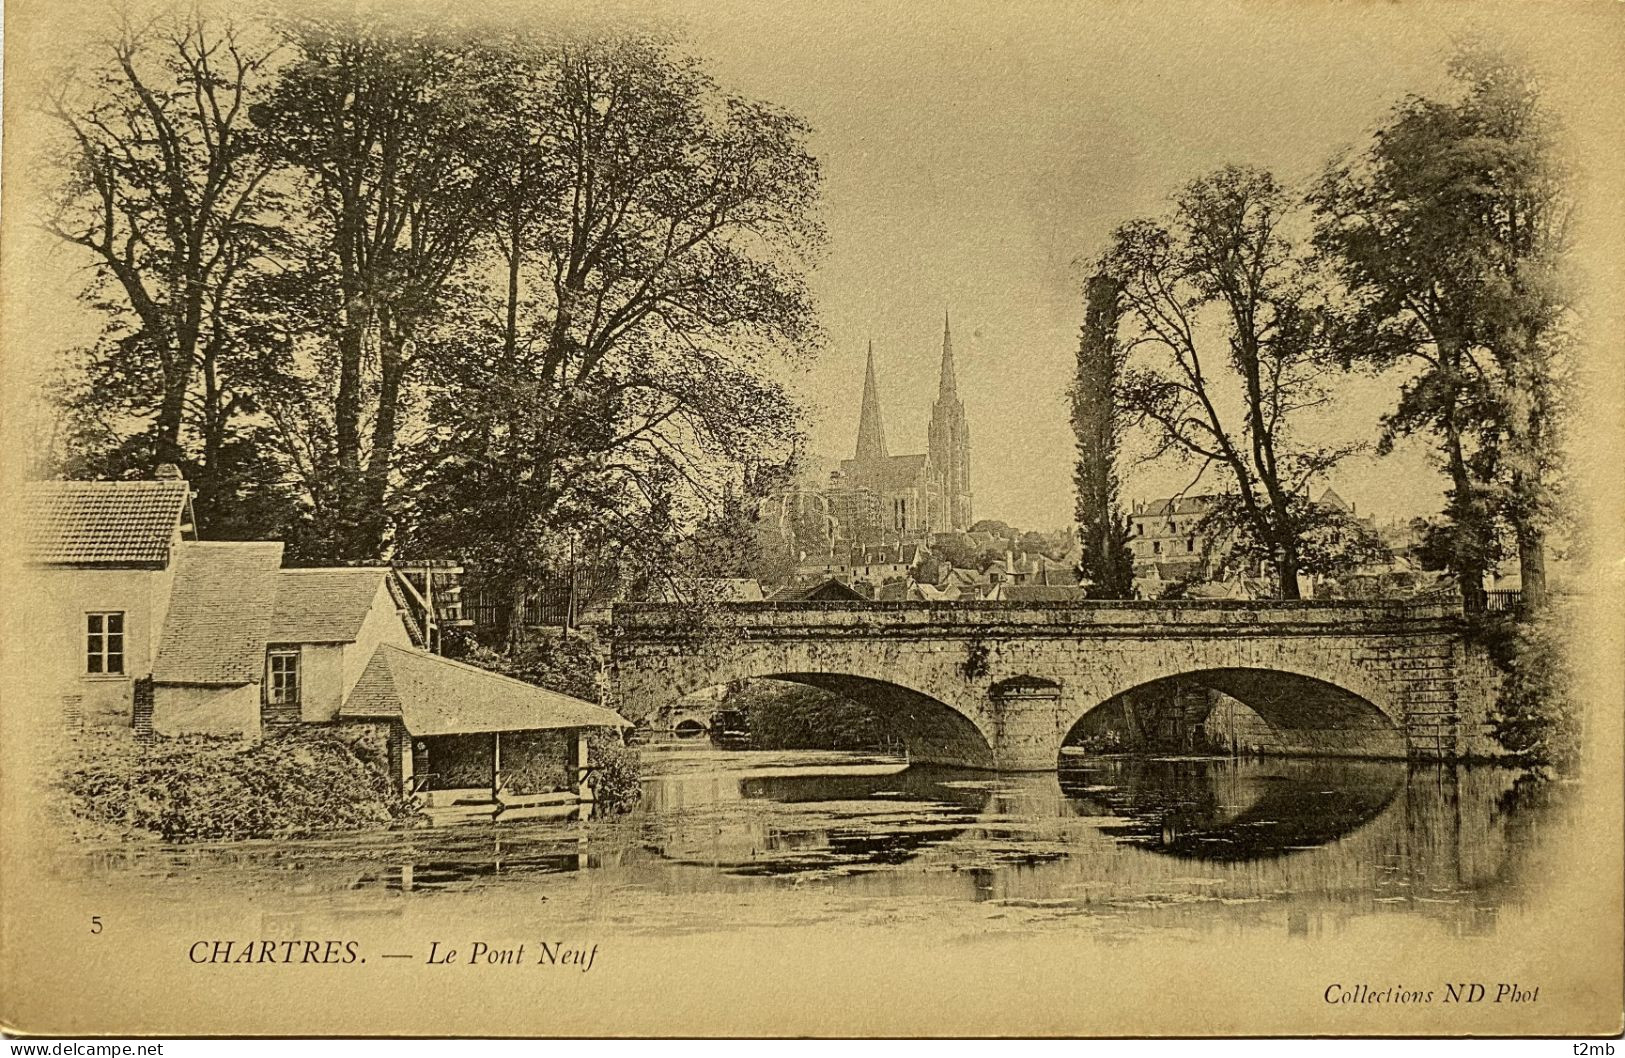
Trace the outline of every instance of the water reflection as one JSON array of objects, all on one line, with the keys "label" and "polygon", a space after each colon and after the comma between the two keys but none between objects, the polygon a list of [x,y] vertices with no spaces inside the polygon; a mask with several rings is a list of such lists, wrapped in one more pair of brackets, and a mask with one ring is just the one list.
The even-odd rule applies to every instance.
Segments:
[{"label": "water reflection", "polygon": [[976,914],[983,928],[1104,927],[1211,929],[1242,922],[1309,939],[1358,915],[1421,914],[1462,935],[1486,935],[1533,899],[1544,844],[1567,826],[1564,788],[1518,781],[1517,773],[1497,768],[1408,768],[1402,764],[1351,761],[1083,760],[1057,774],[1002,776],[848,754],[731,752],[692,743],[651,753],[643,807],[629,816],[587,822],[493,821],[427,830],[213,846],[117,848],[75,853],[74,871],[126,887],[156,881],[158,898],[237,900],[248,889],[266,896],[267,909],[371,914],[420,899],[452,901],[460,894],[547,908],[550,917],[600,920],[622,930],[740,929],[741,923],[910,921],[922,924]]},{"label": "water reflection", "polygon": [[1249,860],[1316,848],[1338,839],[1381,815],[1406,784],[1407,766],[1392,762],[1287,761],[1237,763],[1230,760],[1151,760],[1124,758],[1083,764],[1060,772],[1060,789],[1085,815],[1118,817],[1126,821],[1101,828],[1126,843],[1185,858],[1224,861]]}]

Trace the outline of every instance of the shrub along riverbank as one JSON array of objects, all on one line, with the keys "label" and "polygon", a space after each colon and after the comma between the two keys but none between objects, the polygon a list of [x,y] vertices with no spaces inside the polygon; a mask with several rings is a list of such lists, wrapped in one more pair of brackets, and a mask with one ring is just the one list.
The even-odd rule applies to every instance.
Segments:
[{"label": "shrub along riverbank", "polygon": [[72,761],[60,779],[70,813],[83,830],[177,841],[225,840],[273,837],[411,825],[418,810],[397,792],[379,762],[366,760],[363,750],[333,732],[310,730],[276,734],[260,741],[202,737],[162,738],[147,746],[136,741],[128,730],[89,733],[76,740]]}]

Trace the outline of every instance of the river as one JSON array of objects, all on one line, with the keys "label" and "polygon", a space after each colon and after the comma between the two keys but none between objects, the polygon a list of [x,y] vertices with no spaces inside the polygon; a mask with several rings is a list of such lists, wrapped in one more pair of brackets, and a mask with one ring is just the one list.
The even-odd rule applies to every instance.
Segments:
[{"label": "river", "polygon": [[1406,919],[1407,937],[1434,930],[1455,937],[1492,936],[1507,918],[1539,913],[1549,862],[1541,852],[1573,826],[1572,790],[1497,767],[1419,767],[1372,761],[1066,758],[1059,773],[1012,775],[906,765],[901,760],[832,751],[730,751],[690,741],[645,746],[644,800],[636,812],[608,819],[481,822],[414,831],[210,845],[137,844],[75,849],[60,866],[79,881],[118,887],[138,899],[190,910],[249,901],[272,922],[309,914],[356,921],[411,909],[414,918],[458,910],[497,915],[545,907],[548,921],[628,934],[686,934],[798,926],[942,923],[967,931],[1085,929],[1111,938],[1153,931],[1197,937],[1234,930],[1316,938],[1365,920]]}]

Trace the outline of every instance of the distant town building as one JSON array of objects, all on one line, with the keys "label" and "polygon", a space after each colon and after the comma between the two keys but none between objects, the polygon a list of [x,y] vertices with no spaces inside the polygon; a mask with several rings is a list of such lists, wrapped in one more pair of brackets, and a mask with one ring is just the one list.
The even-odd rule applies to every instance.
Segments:
[{"label": "distant town building", "polygon": [[1154,581],[1159,584],[1209,578],[1219,556],[1210,550],[1211,536],[1203,521],[1217,505],[1217,497],[1210,494],[1159,499],[1135,503],[1129,517],[1129,545],[1137,581]]}]

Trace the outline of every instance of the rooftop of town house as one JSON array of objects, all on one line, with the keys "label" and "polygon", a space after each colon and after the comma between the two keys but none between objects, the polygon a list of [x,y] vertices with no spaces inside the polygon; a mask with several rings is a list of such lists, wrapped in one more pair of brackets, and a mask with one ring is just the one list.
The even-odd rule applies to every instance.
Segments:
[{"label": "rooftop of town house", "polygon": [[1135,506],[1131,517],[1164,517],[1168,515],[1200,514],[1208,511],[1217,502],[1217,497],[1209,495],[1195,495],[1156,499]]},{"label": "rooftop of town house", "polygon": [[767,600],[771,602],[861,601],[867,601],[863,595],[834,577],[811,584],[781,587],[770,595]]},{"label": "rooftop of town house", "polygon": [[339,568],[299,568],[282,570],[276,580],[276,595],[268,632],[269,641],[279,643],[346,643],[355,641],[389,570],[382,567],[343,567]]},{"label": "rooftop of town house", "polygon": [[851,566],[886,565],[900,564],[909,566],[918,559],[921,551],[919,544],[887,544],[855,547],[851,550],[850,561]]},{"label": "rooftop of town house", "polygon": [[30,562],[57,565],[100,565],[162,568],[169,563],[175,539],[190,528],[190,488],[183,479],[147,481],[43,481],[30,483],[23,489],[23,524],[24,554]]},{"label": "rooftop of town house", "polygon": [[593,727],[628,727],[633,726],[615,711],[461,662],[385,643],[377,648],[338,715],[346,719],[399,719],[414,737],[444,735]]},{"label": "rooftop of town house", "polygon": [[176,572],[152,677],[157,683],[231,686],[258,682],[261,678],[283,547],[280,542],[183,542],[176,550]]}]

